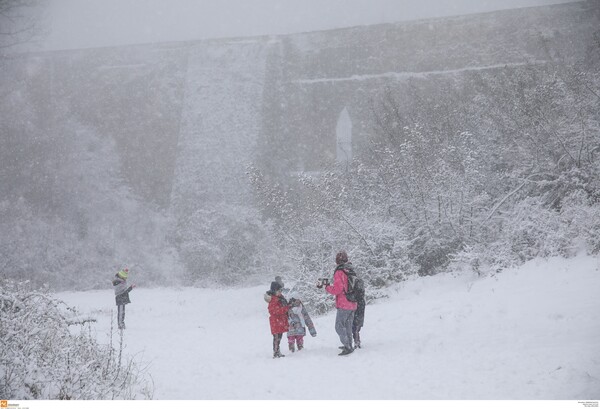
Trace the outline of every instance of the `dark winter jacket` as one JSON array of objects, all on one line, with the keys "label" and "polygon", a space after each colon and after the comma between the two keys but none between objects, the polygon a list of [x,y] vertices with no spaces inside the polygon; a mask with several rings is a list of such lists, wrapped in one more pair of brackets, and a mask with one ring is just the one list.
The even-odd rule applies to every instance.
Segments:
[{"label": "dark winter jacket", "polygon": [[289,311],[288,316],[288,321],[289,325],[288,336],[306,336],[306,327],[308,327],[310,333],[314,338],[317,334],[312,320],[303,304],[298,300],[295,305],[292,305]]},{"label": "dark winter jacket", "polygon": [[364,289],[357,289],[355,290],[358,296],[357,306],[357,310],[355,312],[353,323],[353,327],[357,328],[358,327],[362,327],[364,324],[364,316],[366,303],[365,298],[365,294]]},{"label": "dark winter jacket", "polygon": [[133,287],[129,286],[128,288],[126,280],[116,275],[112,282],[115,293],[116,305],[124,305],[130,303],[129,293]]},{"label": "dark winter jacket", "polygon": [[283,296],[277,295],[267,292],[267,294],[271,296],[268,306],[268,310],[270,314],[269,321],[272,334],[281,334],[288,331],[289,327],[288,320],[288,312],[290,308],[287,302]]}]

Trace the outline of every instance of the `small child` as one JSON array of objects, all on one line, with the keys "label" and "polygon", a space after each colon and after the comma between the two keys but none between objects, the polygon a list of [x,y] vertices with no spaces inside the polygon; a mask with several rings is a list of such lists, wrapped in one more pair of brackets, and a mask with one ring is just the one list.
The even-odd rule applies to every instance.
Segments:
[{"label": "small child", "polygon": [[289,328],[288,319],[288,312],[290,307],[282,294],[282,285],[275,281],[271,283],[270,291],[265,294],[265,300],[268,301],[268,310],[270,315],[269,319],[271,332],[273,336],[273,358],[285,357],[280,351],[280,343],[284,332],[287,332]]},{"label": "small child", "polygon": [[288,341],[289,351],[293,353],[297,344],[298,352],[304,348],[304,337],[306,334],[306,327],[308,326],[311,337],[316,337],[317,333],[313,323],[305,307],[299,299],[291,298],[290,301],[291,308],[288,314],[289,328],[287,338],[288,336]]},{"label": "small child", "polygon": [[118,328],[121,330],[125,329],[125,325],[124,321],[125,317],[125,305],[131,302],[129,297],[129,293],[136,285],[127,286],[128,268],[124,268],[118,272],[112,282],[115,292],[116,304],[118,308]]}]

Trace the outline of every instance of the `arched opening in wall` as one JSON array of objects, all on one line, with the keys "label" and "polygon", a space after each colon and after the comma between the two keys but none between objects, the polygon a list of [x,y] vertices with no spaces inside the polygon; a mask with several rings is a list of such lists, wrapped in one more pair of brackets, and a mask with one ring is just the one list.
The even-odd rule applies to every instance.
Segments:
[{"label": "arched opening in wall", "polygon": [[336,127],[336,160],[338,163],[348,165],[352,159],[352,122],[346,106],[339,115]]}]

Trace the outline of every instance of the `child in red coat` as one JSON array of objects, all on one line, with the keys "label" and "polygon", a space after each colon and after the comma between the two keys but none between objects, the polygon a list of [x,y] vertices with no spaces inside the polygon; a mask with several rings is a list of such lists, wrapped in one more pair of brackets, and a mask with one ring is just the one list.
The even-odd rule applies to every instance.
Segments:
[{"label": "child in red coat", "polygon": [[271,332],[273,335],[273,358],[285,357],[280,351],[280,343],[284,333],[289,330],[288,317],[288,312],[290,307],[281,292],[282,288],[281,284],[275,281],[271,283],[271,289],[267,293],[264,300],[268,300],[268,310],[270,315],[269,319]]}]

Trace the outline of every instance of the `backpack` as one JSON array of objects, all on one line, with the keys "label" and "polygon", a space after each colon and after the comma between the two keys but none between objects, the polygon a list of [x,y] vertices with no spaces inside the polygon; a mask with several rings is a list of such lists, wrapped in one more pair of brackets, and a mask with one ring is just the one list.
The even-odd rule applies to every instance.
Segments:
[{"label": "backpack", "polygon": [[348,290],[344,292],[345,295],[348,301],[353,302],[358,302],[361,297],[361,292],[364,291],[364,284],[362,279],[358,278],[352,268],[347,266],[342,269],[345,272],[348,279]]}]

